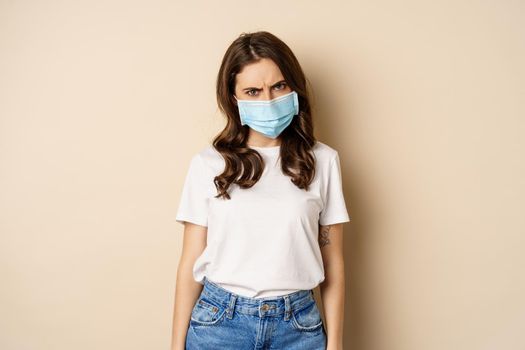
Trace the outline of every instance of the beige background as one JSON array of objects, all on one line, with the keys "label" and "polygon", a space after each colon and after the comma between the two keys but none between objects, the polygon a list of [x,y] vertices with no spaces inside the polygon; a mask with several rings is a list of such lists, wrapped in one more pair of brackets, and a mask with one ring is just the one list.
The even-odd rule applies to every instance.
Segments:
[{"label": "beige background", "polygon": [[0,1],[0,348],[4,350],[57,349],[168,349],[176,268],[181,248],[182,226],[173,220],[190,157],[208,143],[224,124],[215,104],[215,78],[224,50],[242,31],[269,30],[283,39],[294,50],[314,88],[317,138],[340,151],[345,195],[353,222],[345,226],[347,279],[345,350],[525,350],[525,237],[524,210],[525,184],[525,95],[525,7],[522,1],[307,1],[221,2],[125,1],[4,1]]}]

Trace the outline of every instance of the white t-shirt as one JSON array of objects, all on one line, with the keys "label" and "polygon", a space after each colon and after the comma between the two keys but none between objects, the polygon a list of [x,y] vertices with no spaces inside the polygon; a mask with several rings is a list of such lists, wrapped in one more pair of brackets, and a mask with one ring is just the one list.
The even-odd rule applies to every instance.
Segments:
[{"label": "white t-shirt", "polygon": [[254,298],[284,295],[298,290],[315,288],[325,277],[318,237],[319,225],[328,225],[350,221],[343,194],[339,156],[336,150],[318,140],[313,149],[316,160],[316,174],[308,191],[298,188],[291,182],[291,178],[282,173],[279,156],[280,146],[268,147],[251,147],[260,153],[265,163],[263,174],[257,183],[249,189],[242,189],[233,183],[228,191],[232,199],[215,198],[217,191],[212,179],[223,172],[225,162],[212,145],[206,147],[192,157],[185,180],[175,221],[182,223],[186,221],[207,227],[207,246],[195,262],[193,269],[194,280],[202,284],[205,276],[211,281],[236,294]]}]

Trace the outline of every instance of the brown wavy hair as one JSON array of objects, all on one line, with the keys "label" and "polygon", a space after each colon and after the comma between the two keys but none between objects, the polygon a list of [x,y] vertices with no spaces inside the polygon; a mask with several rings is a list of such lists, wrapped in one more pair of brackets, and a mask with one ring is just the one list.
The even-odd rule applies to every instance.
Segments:
[{"label": "brown wavy hair", "polygon": [[229,199],[228,189],[232,183],[236,184],[241,188],[250,188],[259,180],[264,169],[264,161],[260,154],[254,149],[247,147],[246,143],[249,135],[249,125],[241,125],[238,108],[234,99],[236,75],[242,70],[245,65],[267,58],[273,60],[280,70],[288,86],[298,94],[299,106],[299,113],[293,117],[292,121],[289,125],[278,137],[281,142],[280,152],[281,168],[284,174],[290,177],[293,184],[299,188],[307,190],[315,175],[315,159],[312,149],[316,141],[313,132],[313,126],[310,101],[307,86],[308,82],[297,59],[291,50],[284,42],[274,35],[266,31],[260,31],[252,33],[243,33],[235,40],[231,44],[226,51],[219,70],[216,83],[216,93],[219,110],[226,116],[226,127],[212,140],[213,147],[221,154],[225,161],[225,167],[222,173],[214,178],[214,183],[218,193],[215,198],[223,197]]}]

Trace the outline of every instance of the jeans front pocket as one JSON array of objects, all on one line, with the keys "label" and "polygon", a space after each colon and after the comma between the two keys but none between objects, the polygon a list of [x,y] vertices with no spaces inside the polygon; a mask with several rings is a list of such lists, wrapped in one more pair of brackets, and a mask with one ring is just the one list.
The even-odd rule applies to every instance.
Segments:
[{"label": "jeans front pocket", "polygon": [[201,294],[197,300],[192,310],[190,321],[192,325],[208,326],[217,325],[223,320],[226,313],[226,307],[214,300],[210,298],[203,294]]},{"label": "jeans front pocket", "polygon": [[300,331],[314,331],[322,328],[323,323],[320,312],[314,299],[312,299],[307,305],[297,310],[292,310],[291,325],[296,329]]}]

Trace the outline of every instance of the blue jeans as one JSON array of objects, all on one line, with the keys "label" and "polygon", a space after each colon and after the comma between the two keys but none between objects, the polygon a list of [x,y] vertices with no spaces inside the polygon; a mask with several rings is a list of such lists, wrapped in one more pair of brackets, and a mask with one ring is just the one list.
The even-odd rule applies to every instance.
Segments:
[{"label": "blue jeans", "polygon": [[186,338],[186,350],[231,350],[276,349],[295,350],[325,350],[327,339],[325,328],[318,308],[313,295],[313,290],[302,290],[276,297],[250,298],[230,292],[220,286],[205,278],[203,288],[193,308]]}]

